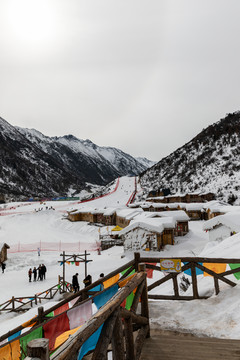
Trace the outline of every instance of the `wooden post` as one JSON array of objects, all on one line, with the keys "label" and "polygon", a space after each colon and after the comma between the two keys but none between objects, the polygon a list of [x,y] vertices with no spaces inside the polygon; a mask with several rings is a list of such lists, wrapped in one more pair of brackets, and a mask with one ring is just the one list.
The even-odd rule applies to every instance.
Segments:
[{"label": "wooden post", "polygon": [[85,255],[84,253],[85,257],[85,279],[87,275],[87,252],[85,249]]},{"label": "wooden post", "polygon": [[219,287],[219,283],[218,278],[214,277],[215,292],[216,295],[218,295],[220,291]]},{"label": "wooden post", "polygon": [[[145,275],[145,281],[144,279],[145,285],[142,292],[141,299],[141,315],[149,320],[149,316],[148,299],[148,291],[147,287],[146,272]],[[146,268],[146,264],[139,264],[139,271],[144,271],[145,273]],[[149,338],[150,336],[150,327],[148,327],[147,337]]]},{"label": "wooden post", "polygon": [[115,325],[113,332],[112,341],[112,346],[113,360],[125,360],[124,342],[123,335],[122,321],[120,316],[120,312],[118,308],[116,311],[117,313],[118,311],[118,315],[116,320]]},{"label": "wooden post", "polygon": [[43,338],[41,339],[35,339],[31,341],[27,344],[27,354],[29,357],[33,357],[38,358],[41,360],[48,360],[50,359],[49,354],[49,339]]},{"label": "wooden post", "polygon": [[41,305],[39,308],[38,306],[38,324],[41,324],[43,322],[44,316],[44,309]]},{"label": "wooden post", "polygon": [[130,317],[125,319],[124,320],[124,331],[125,335],[126,351],[126,360],[135,360],[134,341],[133,337],[133,333],[132,318]]},{"label": "wooden post", "polygon": [[35,303],[37,306],[37,295],[35,293]]},{"label": "wooden post", "polygon": [[140,260],[140,253],[135,252],[134,255],[135,265],[134,263],[135,269],[136,273],[138,271],[138,267]]},{"label": "wooden post", "polygon": [[16,309],[15,308],[15,299],[13,295],[12,297],[12,310]]},{"label": "wooden post", "polygon": [[196,271],[195,264],[193,263],[191,263],[191,267],[192,283],[193,295],[194,299],[198,299],[199,297],[197,284],[197,280]]},{"label": "wooden post", "polygon": [[63,251],[63,293],[65,290],[65,251]]},{"label": "wooden post", "polygon": [[178,287],[177,276],[174,276],[173,274],[173,279],[172,277],[173,283],[174,293],[176,298],[180,297],[179,296],[179,291]]}]

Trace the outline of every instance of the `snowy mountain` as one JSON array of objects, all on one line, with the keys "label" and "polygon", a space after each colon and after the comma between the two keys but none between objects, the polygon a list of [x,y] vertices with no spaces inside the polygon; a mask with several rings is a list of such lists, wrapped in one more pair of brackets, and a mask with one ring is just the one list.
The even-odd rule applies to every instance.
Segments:
[{"label": "snowy mountain", "polygon": [[142,173],[140,177],[141,186],[147,191],[149,189],[170,188],[172,193],[180,193],[200,191],[210,191],[216,194],[218,199],[227,200],[232,203],[236,200],[235,204],[240,202],[240,111],[228,115],[223,119],[205,129],[189,142]]},{"label": "snowy mountain", "polygon": [[14,198],[41,197],[63,196],[67,194],[69,189],[73,189],[77,192],[79,192],[87,187],[86,183],[101,185],[105,185],[120,176],[130,175],[137,175],[141,172],[146,169],[145,165],[134,158],[118,149],[110,147],[100,147],[96,145],[89,140],[81,140],[71,135],[67,135],[62,137],[48,137],[33,129],[31,130],[13,126],[0,117],[0,193]]}]

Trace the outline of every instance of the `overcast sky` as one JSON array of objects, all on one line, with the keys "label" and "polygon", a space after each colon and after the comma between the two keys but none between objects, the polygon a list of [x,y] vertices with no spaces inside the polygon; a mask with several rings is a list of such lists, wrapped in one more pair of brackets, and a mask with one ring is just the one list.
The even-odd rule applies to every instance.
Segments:
[{"label": "overcast sky", "polygon": [[226,114],[240,109],[240,48],[239,44],[240,26],[240,0],[53,0],[0,0],[0,116],[13,125],[36,129],[48,136],[59,136],[70,134],[82,139],[89,139],[98,145],[116,147],[134,156],[141,156],[158,161],[188,141],[209,125],[223,118]]}]

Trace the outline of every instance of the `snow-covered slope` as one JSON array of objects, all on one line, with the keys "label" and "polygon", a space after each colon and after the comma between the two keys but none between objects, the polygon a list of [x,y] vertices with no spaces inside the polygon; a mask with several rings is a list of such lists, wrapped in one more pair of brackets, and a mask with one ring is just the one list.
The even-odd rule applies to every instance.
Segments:
[{"label": "snow-covered slope", "polygon": [[146,169],[146,165],[139,162],[134,158],[118,149],[109,147],[100,147],[94,144],[89,140],[81,140],[71,135],[67,135],[62,137],[48,137],[34,129],[29,130],[13,126],[0,117],[0,195],[4,194],[7,198],[20,199],[32,197],[44,197],[67,196],[71,189],[71,194],[78,193],[88,188],[88,184],[104,186],[120,176],[132,175],[136,175]]},{"label": "snow-covered slope", "polygon": [[142,173],[140,176],[141,185],[146,189],[170,188],[172,193],[178,192],[183,193],[196,191],[211,192],[215,193],[218,199],[227,200],[232,203],[238,196],[240,201],[240,112],[236,112],[232,114],[229,114],[223,119],[205,129],[189,142],[168,156],[164,158],[151,168]]}]

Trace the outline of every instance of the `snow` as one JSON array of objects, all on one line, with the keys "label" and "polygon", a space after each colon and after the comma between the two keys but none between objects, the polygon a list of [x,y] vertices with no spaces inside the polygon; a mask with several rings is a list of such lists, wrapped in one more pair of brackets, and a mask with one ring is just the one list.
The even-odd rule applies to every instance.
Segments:
[{"label": "snow", "polygon": [[[133,258],[133,252],[123,254],[123,247],[114,247],[104,251],[99,255],[92,250],[99,238],[98,227],[88,225],[86,222],[71,222],[66,219],[67,210],[87,207],[111,210],[119,208],[128,216],[132,215],[129,210],[133,211],[137,210],[124,208],[134,189],[134,178],[120,178],[118,189],[110,195],[84,204],[76,201],[37,203],[11,203],[0,206],[0,243],[6,242],[10,247],[5,273],[0,275],[1,288],[0,297],[0,303],[7,301],[13,296],[20,297],[27,296],[31,297],[35,294],[45,290],[57,283],[58,275],[62,275],[62,268],[58,263],[61,259],[59,248],[61,243],[83,243],[89,250],[90,254],[89,259],[94,260],[88,263],[88,271],[92,276],[94,281],[98,279],[101,272],[106,274],[128,262]],[[212,295],[208,300],[180,301],[150,301],[151,326],[160,326],[166,329],[191,332],[201,335],[240,339],[240,284],[233,288],[220,282],[220,295],[214,296],[213,278],[200,276],[198,277],[200,293]],[[189,221],[189,232],[186,236],[175,238],[175,246],[167,245],[162,252],[148,252],[147,256],[153,256],[159,262],[160,257],[171,257],[198,256],[232,258],[240,258],[240,234],[235,235],[220,242],[209,242],[207,233],[203,231],[203,221]],[[0,313],[1,322],[0,334],[4,333],[33,317],[38,309],[35,308],[21,315],[10,313]],[[40,262],[47,266],[47,276],[46,280],[29,283],[27,274],[30,267],[38,266]],[[72,275],[78,272],[80,286],[83,287],[84,265],[78,266],[66,265],[66,280],[71,282]],[[37,248],[41,242],[56,245],[54,251],[43,251],[38,257]],[[157,223],[175,222],[176,219],[146,217],[145,221],[150,224]],[[172,293],[172,282],[167,282],[164,286],[154,289],[151,293]],[[32,246],[32,251],[26,252],[11,252],[17,244]],[[152,279],[148,279],[149,284],[157,280],[163,275],[155,270]],[[60,299],[56,298],[51,301],[41,303],[46,307],[50,307]],[[175,212],[163,212],[172,216]],[[145,257],[146,252],[140,251]],[[51,206],[56,210],[49,210]],[[105,228],[101,228],[104,234]]]},{"label": "snow", "polygon": [[219,225],[224,225],[229,227],[232,231],[239,232],[240,230],[240,212],[235,212],[237,213],[232,213],[218,216],[211,219],[205,222],[204,227],[203,225],[203,230],[209,230]]}]

